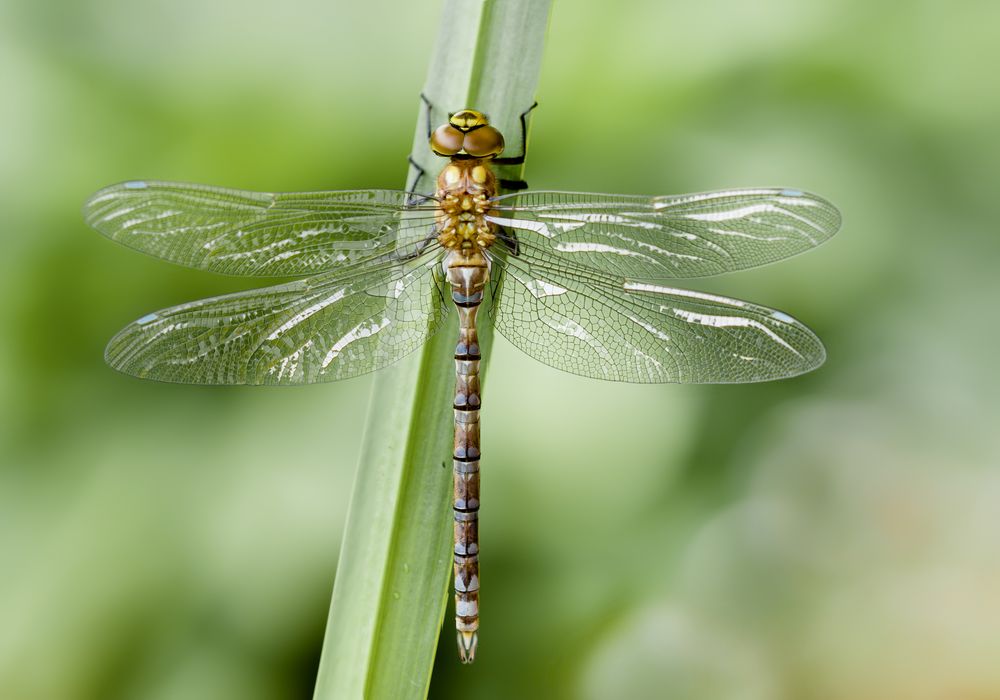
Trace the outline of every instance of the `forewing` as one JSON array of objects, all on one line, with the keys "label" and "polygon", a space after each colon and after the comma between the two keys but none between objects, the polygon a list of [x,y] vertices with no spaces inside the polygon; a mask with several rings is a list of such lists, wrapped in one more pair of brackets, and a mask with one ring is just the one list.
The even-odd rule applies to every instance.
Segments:
[{"label": "forewing", "polygon": [[493,309],[495,328],[518,348],[541,362],[575,374],[607,380],[643,383],[741,383],[765,381],[798,375],[820,366],[826,357],[822,343],[808,328],[784,313],[742,301],[643,282],[631,282],[597,274],[554,257],[551,252],[521,248],[520,255],[503,258],[495,256],[494,271],[502,271],[494,288]]},{"label": "forewing", "polygon": [[834,206],[818,196],[796,190],[774,188],[733,190],[689,195],[652,197],[558,192],[524,192],[499,197],[490,220],[515,231],[516,236],[527,235],[582,266],[624,278],[647,280],[699,277],[750,268],[783,259],[809,249],[829,239],[840,226],[840,215]]},{"label": "forewing", "polygon": [[448,311],[436,282],[437,255],[426,255],[403,266],[386,266],[348,277],[321,276],[270,287],[183,304],[142,317],[119,332],[107,346],[106,360],[113,368],[138,377],[170,382],[201,384],[271,384],[290,385],[332,381],[360,375],[389,365],[417,348],[444,323]]},{"label": "forewing", "polygon": [[85,221],[109,238],[137,250],[185,266],[227,274],[246,276],[306,276],[333,269],[344,270],[363,263],[411,257],[432,233],[433,211],[408,207],[406,192],[386,190],[365,190],[276,194],[253,192],[191,184],[149,181],[134,181],[111,186],[96,192],[84,205]]}]

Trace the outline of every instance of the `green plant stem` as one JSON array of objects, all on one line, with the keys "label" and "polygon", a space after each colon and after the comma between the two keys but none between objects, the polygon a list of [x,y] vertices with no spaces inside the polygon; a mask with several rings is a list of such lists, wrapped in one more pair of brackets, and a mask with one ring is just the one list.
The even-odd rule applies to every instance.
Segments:
[{"label": "green plant stem", "polygon": [[[453,354],[458,329],[452,313],[452,321],[417,352],[377,376],[345,532],[313,700],[425,698],[448,597],[452,557],[451,481]],[[508,154],[520,152],[520,115],[533,104],[551,0],[447,0],[424,92],[435,107],[432,120],[445,121],[448,113],[467,107],[486,112],[507,137]],[[422,192],[433,190],[435,176],[446,161],[431,154],[427,145],[426,107],[420,103],[412,157],[427,173],[420,183]],[[505,166],[500,176],[520,180],[523,166]],[[488,323],[479,332],[485,351],[493,337]]]}]

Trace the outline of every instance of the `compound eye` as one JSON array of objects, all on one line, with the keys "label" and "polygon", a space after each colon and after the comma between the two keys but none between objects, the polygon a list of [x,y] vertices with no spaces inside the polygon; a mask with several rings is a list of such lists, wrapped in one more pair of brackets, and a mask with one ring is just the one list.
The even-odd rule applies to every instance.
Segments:
[{"label": "compound eye", "polygon": [[500,132],[492,126],[483,126],[465,134],[464,143],[464,149],[469,155],[480,158],[499,155],[504,149],[504,140]]},{"label": "compound eye", "polygon": [[431,134],[430,141],[431,148],[437,155],[444,156],[451,156],[456,154],[462,149],[464,134],[453,126],[446,124],[439,127]]}]

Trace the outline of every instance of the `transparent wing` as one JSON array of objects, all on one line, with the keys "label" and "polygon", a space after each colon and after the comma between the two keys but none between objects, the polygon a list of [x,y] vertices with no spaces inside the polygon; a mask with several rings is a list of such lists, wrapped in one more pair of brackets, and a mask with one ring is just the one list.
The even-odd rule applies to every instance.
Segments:
[{"label": "transparent wing", "polygon": [[500,196],[490,219],[505,227],[529,231],[553,250],[588,268],[631,279],[650,280],[707,276],[771,263],[812,248],[831,237],[840,226],[840,215],[834,206],[816,195],[789,189],[744,189],[689,195],[652,197],[558,192],[526,192]]},{"label": "transparent wing", "polygon": [[821,342],[808,328],[786,314],[746,302],[644,282],[628,281],[591,270],[544,246],[536,247],[521,241],[519,255],[503,257],[493,254],[495,274],[499,282],[494,288],[492,312],[496,329],[518,348],[543,363],[575,374],[607,380],[643,383],[742,383],[772,380],[805,373],[821,365],[826,356]]},{"label": "transparent wing", "polygon": [[433,209],[408,207],[406,192],[386,190],[367,190],[271,194],[172,182],[134,181],[110,186],[95,193],[84,206],[85,221],[109,238],[137,250],[185,266],[227,274],[247,276],[305,276],[332,269],[342,270],[357,264],[410,257],[432,233]]},{"label": "transparent wing", "polygon": [[338,380],[366,373],[389,365],[417,348],[444,323],[448,312],[434,272],[440,255],[428,253],[403,265],[385,265],[347,277],[323,275],[286,284],[187,303],[147,315],[126,327],[110,341],[104,357],[113,368],[138,377],[170,382],[202,384],[303,384]]}]

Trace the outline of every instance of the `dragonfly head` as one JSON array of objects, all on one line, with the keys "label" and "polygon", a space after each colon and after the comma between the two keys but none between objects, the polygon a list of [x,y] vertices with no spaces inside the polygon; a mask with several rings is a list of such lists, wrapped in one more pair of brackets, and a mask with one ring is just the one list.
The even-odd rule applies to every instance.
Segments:
[{"label": "dragonfly head", "polygon": [[448,123],[440,126],[432,132],[430,139],[430,147],[436,154],[444,157],[463,156],[478,158],[491,158],[500,154],[504,147],[504,139],[500,132],[489,124],[488,116],[475,110],[465,109],[450,115]]}]

